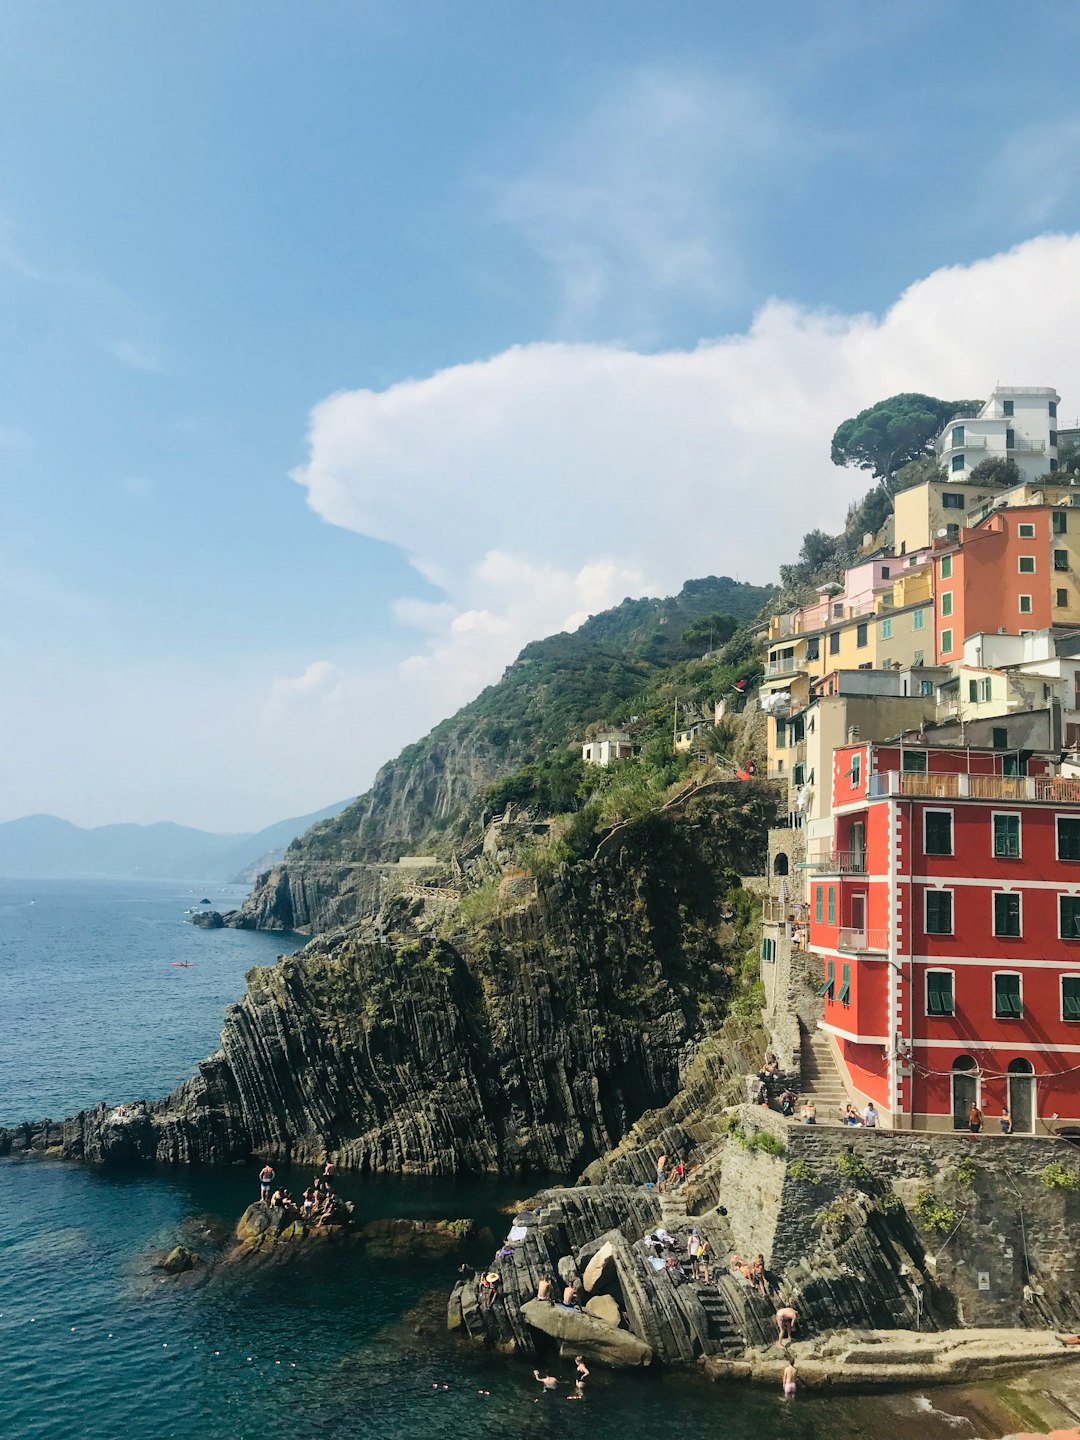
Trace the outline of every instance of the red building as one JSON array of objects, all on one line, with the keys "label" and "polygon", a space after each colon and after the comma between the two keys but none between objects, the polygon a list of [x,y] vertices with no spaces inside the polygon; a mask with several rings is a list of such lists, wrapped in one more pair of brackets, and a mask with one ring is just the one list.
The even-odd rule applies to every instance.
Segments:
[{"label": "red building", "polygon": [[876,1102],[884,1124],[900,1128],[965,1128],[972,1101],[985,1113],[987,1129],[998,1130],[998,1117],[1007,1105],[1018,1133],[1046,1133],[1080,1121],[1080,781],[1058,778],[1051,755],[973,748],[933,748],[894,743],[848,745],[834,750],[832,784],[835,852],[811,863],[809,948],[823,959],[824,1028],[834,1036],[849,1089]]}]

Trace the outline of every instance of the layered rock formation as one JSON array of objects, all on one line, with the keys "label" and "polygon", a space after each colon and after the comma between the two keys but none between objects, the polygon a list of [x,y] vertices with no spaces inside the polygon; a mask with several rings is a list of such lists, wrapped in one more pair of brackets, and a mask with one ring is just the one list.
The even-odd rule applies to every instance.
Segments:
[{"label": "layered rock formation", "polygon": [[129,1108],[124,1116],[102,1109],[84,1112],[58,1127],[40,1124],[0,1133],[0,1153],[49,1148],[67,1157],[107,1163],[231,1163],[256,1155],[311,1164],[331,1153],[340,1167],[425,1173],[573,1171],[614,1146],[642,1113],[671,1099],[688,1073],[698,1047],[734,992],[748,942],[728,895],[761,853],[775,803],[769,786],[737,784],[690,797],[678,809],[623,827],[595,860],[560,867],[531,901],[438,935],[410,928],[409,907],[401,904],[388,944],[351,933],[317,938],[303,952],[251,973],[245,998],[227,1012],[221,1051],[166,1100]]}]

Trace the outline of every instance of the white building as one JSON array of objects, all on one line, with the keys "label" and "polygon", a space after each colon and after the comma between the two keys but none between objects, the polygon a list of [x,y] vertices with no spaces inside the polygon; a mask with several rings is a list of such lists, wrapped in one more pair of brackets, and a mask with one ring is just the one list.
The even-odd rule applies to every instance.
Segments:
[{"label": "white building", "polygon": [[997,387],[975,417],[956,416],[946,425],[935,443],[936,453],[944,463],[949,480],[966,480],[977,465],[988,458],[1014,459],[1023,480],[1036,480],[1057,468],[1057,411],[1061,396],[1051,387]]},{"label": "white building", "polygon": [[629,734],[622,732],[605,732],[582,745],[582,759],[583,763],[606,766],[618,760],[632,758],[635,748]]}]

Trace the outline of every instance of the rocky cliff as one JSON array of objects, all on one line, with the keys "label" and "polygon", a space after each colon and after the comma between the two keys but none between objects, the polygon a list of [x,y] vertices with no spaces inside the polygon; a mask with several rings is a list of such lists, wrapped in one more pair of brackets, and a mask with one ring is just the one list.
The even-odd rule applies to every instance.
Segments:
[{"label": "rocky cliff", "polygon": [[616,1144],[642,1112],[667,1102],[678,1090],[702,1041],[721,1019],[738,985],[749,937],[730,896],[742,873],[759,863],[775,803],[771,786],[752,784],[718,787],[620,829],[593,859],[558,867],[530,899],[501,904],[466,924],[449,918],[434,932],[426,912],[402,898],[386,921],[381,942],[357,931],[317,938],[298,954],[250,973],[246,997],[228,1011],[220,1050],[168,1099],[115,1112],[87,1111],[56,1127],[37,1125],[0,1133],[0,1152],[48,1148],[67,1157],[112,1163],[223,1163],[259,1156],[309,1163],[331,1153],[341,1167],[427,1173],[573,1171]]}]

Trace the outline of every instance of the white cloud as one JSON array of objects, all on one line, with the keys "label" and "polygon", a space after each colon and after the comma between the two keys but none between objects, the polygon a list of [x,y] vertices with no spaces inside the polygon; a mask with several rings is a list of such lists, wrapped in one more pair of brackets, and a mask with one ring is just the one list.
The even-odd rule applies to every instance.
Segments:
[{"label": "white cloud", "polygon": [[851,500],[867,488],[867,476],[837,469],[828,460],[832,430],[846,416],[898,390],[919,389],[951,399],[983,395],[996,383],[1056,384],[1065,396],[1064,417],[1080,397],[1070,336],[1080,318],[1080,237],[1049,236],[969,266],[943,269],[910,287],[883,316],[826,314],[775,300],[761,309],[748,332],[702,343],[695,350],[649,354],[603,345],[533,344],[381,390],[344,391],[319,404],[311,414],[309,461],[294,475],[324,520],[400,546],[425,578],[436,578],[445,595],[439,602],[399,601],[395,613],[429,637],[387,685],[407,700],[406,713],[429,724],[493,679],[526,640],[574,623],[629,594],[670,592],[691,576],[726,572],[757,583],[771,582],[809,528],[837,529]]}]

